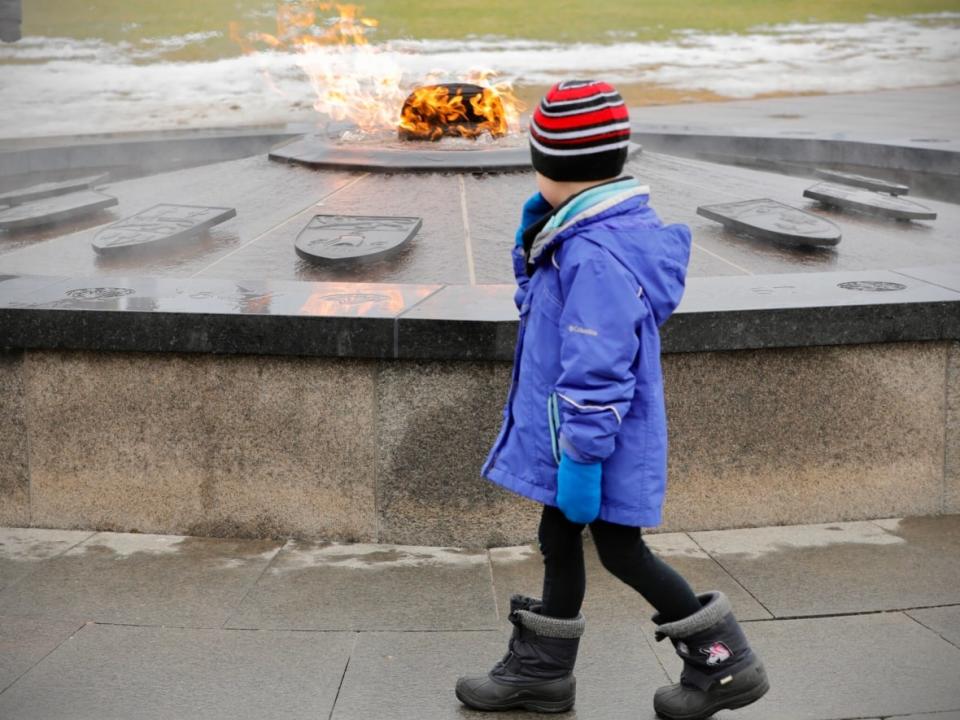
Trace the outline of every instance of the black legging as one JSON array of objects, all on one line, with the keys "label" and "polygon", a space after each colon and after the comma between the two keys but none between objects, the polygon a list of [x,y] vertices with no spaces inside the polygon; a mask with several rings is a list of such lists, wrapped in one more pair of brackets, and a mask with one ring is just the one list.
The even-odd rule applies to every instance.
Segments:
[{"label": "black legging", "polygon": [[[650,551],[643,539],[639,528],[615,524],[597,519],[589,525],[603,566],[616,577],[639,592],[659,613],[662,622],[671,622],[700,611],[701,604],[684,578]],[[582,540],[583,525],[571,522],[556,507],[544,506],[539,529],[539,541],[545,567],[543,587],[543,615],[570,619],[579,613],[585,593],[585,575]]]}]

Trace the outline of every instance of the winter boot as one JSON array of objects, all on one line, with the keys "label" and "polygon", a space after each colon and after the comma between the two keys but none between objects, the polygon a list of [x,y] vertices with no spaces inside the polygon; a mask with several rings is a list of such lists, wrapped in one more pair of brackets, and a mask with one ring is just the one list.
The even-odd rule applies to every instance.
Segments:
[{"label": "winter boot", "polygon": [[734,617],[728,600],[722,592],[710,592],[698,596],[702,606],[701,610],[676,622],[659,624],[659,614],[652,619],[657,624],[656,639],[670,638],[684,664],[680,683],[660,688],[655,692],[654,705],[657,715],[668,720],[702,720],[723,709],[733,709],[745,706],[757,700],[767,692],[769,685],[763,665],[751,649],[741,628]]},{"label": "winter boot", "polygon": [[514,627],[506,655],[486,675],[460,678],[456,686],[456,696],[462,703],[476,710],[492,711],[518,709],[539,712],[562,712],[572,708],[575,700],[575,679],[572,673],[576,659],[580,638],[586,625],[582,614],[573,619],[556,618],[543,615],[541,601],[515,594],[511,599],[510,621]]}]

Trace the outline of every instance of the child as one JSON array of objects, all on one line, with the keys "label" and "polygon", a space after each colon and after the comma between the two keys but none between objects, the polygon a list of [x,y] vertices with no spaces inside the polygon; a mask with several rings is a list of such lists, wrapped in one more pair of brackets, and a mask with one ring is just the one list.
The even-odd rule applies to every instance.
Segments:
[{"label": "child", "polygon": [[639,528],[659,525],[666,478],[667,439],[658,329],[681,301],[690,247],[690,230],[684,225],[663,225],[648,203],[649,190],[630,177],[621,177],[631,133],[627,108],[614,88],[603,82],[571,81],[553,86],[534,113],[530,128],[531,155],[539,192],[526,201],[513,255],[520,322],[512,381],[501,430],[482,472],[487,479],[544,504],[538,538],[545,566],[542,601],[516,595],[511,600],[510,621],[515,625],[507,655],[485,676],[460,678],[455,695],[467,706],[481,710],[523,709],[557,713],[573,707],[575,695],[574,663],[585,622],[580,610],[586,587],[581,534],[588,523],[604,567],[643,596],[656,610],[657,640],[669,636],[684,664],[680,683],[657,690],[653,707],[662,718],[692,720],[705,719],[720,709],[741,707],[760,698],[769,689],[765,673],[720,591],[695,595],[685,580],[646,547]]}]

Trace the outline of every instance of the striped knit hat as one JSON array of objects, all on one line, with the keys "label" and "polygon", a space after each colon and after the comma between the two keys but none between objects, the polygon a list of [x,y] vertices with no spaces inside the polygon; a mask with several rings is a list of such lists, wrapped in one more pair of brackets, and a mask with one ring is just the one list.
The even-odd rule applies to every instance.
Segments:
[{"label": "striped knit hat", "polygon": [[530,142],[533,168],[545,176],[555,181],[582,181],[601,180],[619,176],[626,160],[631,131],[628,111],[619,93],[608,83],[589,80],[575,80],[558,83],[549,90],[533,114],[530,125]]}]

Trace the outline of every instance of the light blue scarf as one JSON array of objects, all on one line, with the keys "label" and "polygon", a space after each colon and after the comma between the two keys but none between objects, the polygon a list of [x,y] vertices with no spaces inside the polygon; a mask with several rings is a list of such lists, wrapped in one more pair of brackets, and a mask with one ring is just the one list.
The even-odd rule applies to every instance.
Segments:
[{"label": "light blue scarf", "polygon": [[577,215],[606,200],[627,190],[639,187],[640,183],[635,178],[626,178],[621,180],[594,187],[582,192],[550,218],[540,233],[542,235],[562,226]]}]

